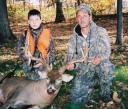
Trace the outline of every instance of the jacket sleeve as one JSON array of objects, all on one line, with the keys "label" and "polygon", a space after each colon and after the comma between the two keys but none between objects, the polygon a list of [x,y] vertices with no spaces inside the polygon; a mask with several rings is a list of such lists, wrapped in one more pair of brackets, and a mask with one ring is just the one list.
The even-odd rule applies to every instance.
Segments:
[{"label": "jacket sleeve", "polygon": [[54,41],[52,37],[51,36],[50,44],[48,52],[48,56],[49,64],[54,62],[55,60],[55,50]]},{"label": "jacket sleeve", "polygon": [[74,37],[76,36],[72,35],[68,43],[67,56],[66,61],[68,62],[72,61],[75,57],[76,47],[75,38]]},{"label": "jacket sleeve", "polygon": [[[77,36],[76,35],[72,35],[68,43],[67,57],[66,60],[67,58],[66,62],[69,63],[75,60],[79,60],[79,56],[78,49],[79,48],[77,44],[76,45]],[[78,69],[78,66],[82,63],[74,63],[75,67],[75,69]]]},{"label": "jacket sleeve", "polygon": [[26,39],[25,32],[23,33],[22,34],[18,42],[17,53],[20,57],[24,55],[25,51],[24,48],[25,50],[25,41]]},{"label": "jacket sleeve", "polygon": [[99,35],[98,46],[99,55],[101,56],[102,60],[109,59],[109,57],[111,53],[111,51],[110,40],[107,32],[106,29],[105,29],[101,27],[99,27],[98,32]]}]

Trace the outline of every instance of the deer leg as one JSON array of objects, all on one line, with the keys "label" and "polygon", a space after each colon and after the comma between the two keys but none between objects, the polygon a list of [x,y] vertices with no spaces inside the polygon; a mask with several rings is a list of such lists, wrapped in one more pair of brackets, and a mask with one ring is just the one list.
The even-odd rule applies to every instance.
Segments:
[{"label": "deer leg", "polygon": [[0,105],[3,104],[5,99],[4,100],[4,95],[2,89],[0,89]]},{"label": "deer leg", "polygon": [[[20,103],[22,104],[12,105],[14,106],[10,106],[6,109],[34,109],[33,106],[34,105],[28,104],[24,104]],[[39,109],[39,108],[38,107],[38,109]]]}]

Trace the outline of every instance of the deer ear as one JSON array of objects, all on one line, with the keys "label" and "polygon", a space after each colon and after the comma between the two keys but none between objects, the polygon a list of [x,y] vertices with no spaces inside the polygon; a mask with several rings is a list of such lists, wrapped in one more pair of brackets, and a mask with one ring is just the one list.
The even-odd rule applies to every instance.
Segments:
[{"label": "deer ear", "polygon": [[67,82],[71,81],[73,78],[73,76],[68,74],[62,74],[62,81]]}]

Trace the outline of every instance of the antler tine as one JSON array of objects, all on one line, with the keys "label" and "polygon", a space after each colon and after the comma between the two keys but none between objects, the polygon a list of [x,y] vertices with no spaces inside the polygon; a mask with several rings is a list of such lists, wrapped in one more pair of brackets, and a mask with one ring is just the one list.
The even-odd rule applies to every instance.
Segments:
[{"label": "antler tine", "polygon": [[48,71],[49,73],[52,69],[52,66],[49,65],[44,57],[43,58],[45,66],[46,65]]},{"label": "antler tine", "polygon": [[60,67],[59,72],[61,74],[63,74],[66,69],[67,63],[66,65],[67,61],[67,54],[65,52],[64,57],[64,62],[62,67]]},{"label": "antler tine", "polygon": [[59,70],[59,73],[62,74],[63,74],[66,69],[66,65],[62,66]]},{"label": "antler tine", "polygon": [[[74,63],[87,62],[88,48],[86,47],[85,50],[82,49],[82,48],[80,48],[82,54],[82,58],[76,60],[73,60],[69,63],[74,64]],[[84,52],[84,51],[86,51]]]},{"label": "antler tine", "polygon": [[68,63],[67,62],[67,54],[65,52],[64,57],[64,64]]},{"label": "antler tine", "polygon": [[[34,60],[39,62],[42,63],[43,65],[46,65],[47,69],[50,72],[52,69],[49,64],[48,65],[46,59],[44,57],[41,59],[41,58],[31,57],[31,60]],[[42,60],[43,59],[43,60]]]},{"label": "antler tine", "polygon": [[82,48],[80,48],[82,53],[82,56],[85,57],[85,56],[84,52]]}]

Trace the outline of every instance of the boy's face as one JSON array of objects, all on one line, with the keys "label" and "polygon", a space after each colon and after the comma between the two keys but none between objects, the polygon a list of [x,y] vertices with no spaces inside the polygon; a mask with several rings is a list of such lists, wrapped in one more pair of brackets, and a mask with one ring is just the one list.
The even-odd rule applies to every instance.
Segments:
[{"label": "boy's face", "polygon": [[33,15],[31,16],[30,16],[28,20],[28,24],[32,27],[30,28],[37,29],[39,28],[42,21],[41,20],[39,16],[37,15]]}]

